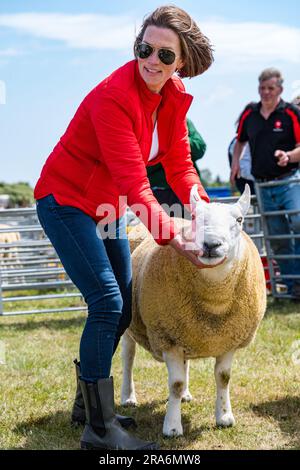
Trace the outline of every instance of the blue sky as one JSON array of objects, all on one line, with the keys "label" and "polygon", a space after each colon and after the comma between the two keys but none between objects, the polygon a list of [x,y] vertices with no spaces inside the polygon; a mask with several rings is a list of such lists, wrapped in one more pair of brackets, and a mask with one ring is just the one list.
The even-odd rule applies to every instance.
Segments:
[{"label": "blue sky", "polygon": [[[38,177],[43,163],[65,129],[82,99],[94,86],[115,69],[132,58],[132,46],[134,35],[144,16],[160,5],[166,3],[149,0],[137,1],[69,0],[0,0],[0,155],[1,165],[0,180],[9,182],[28,181],[33,185]],[[187,1],[173,2],[191,14],[202,30],[211,40],[215,48],[215,62],[206,73],[191,80],[184,80],[187,91],[193,95],[194,99],[189,115],[207,143],[207,151],[199,168],[209,168],[213,174],[228,178],[227,147],[235,131],[234,122],[247,102],[257,100],[257,77],[263,68],[273,66],[280,68],[285,78],[283,98],[287,100],[300,93],[300,9],[298,0],[274,1],[269,0],[235,1]]]}]

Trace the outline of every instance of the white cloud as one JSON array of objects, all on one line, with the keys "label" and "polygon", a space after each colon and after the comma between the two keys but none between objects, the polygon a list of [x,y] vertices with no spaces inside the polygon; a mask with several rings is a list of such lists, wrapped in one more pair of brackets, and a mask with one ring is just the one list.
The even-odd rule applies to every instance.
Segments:
[{"label": "white cloud", "polygon": [[[140,20],[131,15],[126,16],[90,14],[36,13],[20,13],[14,14],[0,15],[0,26],[8,27],[41,38],[63,41],[68,47],[83,49],[126,49],[131,48],[135,35],[135,31],[140,25]],[[258,22],[231,23],[221,19],[199,22],[202,30],[210,39],[214,45],[216,60],[232,64],[244,64],[257,62],[270,63],[277,61],[284,61],[294,63],[300,63],[300,29],[279,24]]]},{"label": "white cloud", "polygon": [[134,19],[123,16],[111,16],[91,14],[86,14],[72,15],[57,13],[19,13],[21,14],[0,15],[0,26],[12,28],[20,32],[24,32],[37,37],[55,40],[61,40],[68,46],[73,48],[88,49],[121,49],[126,48],[132,44],[135,34],[134,25],[135,27]]},{"label": "white cloud", "polygon": [[300,63],[300,29],[279,24],[256,22],[230,23],[223,21],[212,21],[210,22],[202,23],[202,30],[210,39],[215,46],[216,56],[217,59],[230,60],[230,62],[237,62],[243,64],[249,62],[259,62],[286,61],[294,63]]}]

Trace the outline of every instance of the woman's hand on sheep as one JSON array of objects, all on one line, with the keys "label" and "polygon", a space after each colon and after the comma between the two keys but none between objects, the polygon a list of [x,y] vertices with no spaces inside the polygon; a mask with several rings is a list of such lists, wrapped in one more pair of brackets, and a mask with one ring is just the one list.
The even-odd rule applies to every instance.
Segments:
[{"label": "woman's hand on sheep", "polygon": [[197,268],[202,269],[212,268],[219,265],[223,263],[224,260],[212,266],[203,263],[199,260],[199,256],[203,256],[203,251],[199,249],[195,250],[190,248],[190,241],[185,239],[181,234],[177,234],[168,244],[173,247],[178,253],[186,258],[194,264]]}]

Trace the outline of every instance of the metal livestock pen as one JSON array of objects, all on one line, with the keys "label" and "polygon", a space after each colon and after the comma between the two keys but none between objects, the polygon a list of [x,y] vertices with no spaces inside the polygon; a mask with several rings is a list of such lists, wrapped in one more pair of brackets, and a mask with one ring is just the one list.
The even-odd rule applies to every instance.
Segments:
[{"label": "metal livestock pen", "polygon": [[[65,311],[84,311],[86,307],[81,295],[68,277],[59,260],[52,245],[45,235],[38,221],[35,208],[27,208],[23,209],[6,209],[0,211],[0,316],[48,313],[57,313]],[[257,198],[252,195],[251,208],[245,220],[244,229],[254,241],[265,265],[266,277],[266,283],[270,282],[272,295],[277,298],[287,297],[279,282],[283,282],[287,276],[281,276],[276,265],[276,260],[280,256],[273,253],[269,242],[275,237],[284,235],[272,235],[268,233],[267,219],[271,214],[261,212],[261,187],[272,184],[282,184],[283,180],[278,182],[256,184]],[[73,299],[78,298],[80,305],[49,308],[49,300],[62,299]],[[47,301],[45,308],[32,308],[24,309],[23,305],[42,301]],[[237,201],[237,196],[213,199],[218,202],[231,203]],[[295,239],[300,236],[291,233],[283,236]],[[129,211],[128,224],[134,223],[134,219]],[[18,304],[22,305],[22,309],[14,308]],[[281,255],[287,258],[293,255]]]}]

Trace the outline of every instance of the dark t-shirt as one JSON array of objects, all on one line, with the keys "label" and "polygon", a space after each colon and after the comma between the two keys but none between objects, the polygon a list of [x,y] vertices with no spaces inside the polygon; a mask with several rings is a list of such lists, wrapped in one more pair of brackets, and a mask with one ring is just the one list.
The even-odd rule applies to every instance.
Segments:
[{"label": "dark t-shirt", "polygon": [[273,156],[276,150],[290,151],[294,149],[297,144],[300,144],[300,112],[297,107],[282,100],[279,103],[267,120],[260,114],[261,102],[248,104],[240,117],[237,137],[240,142],[244,142],[249,141],[252,158],[252,173],[256,179],[260,179],[264,178],[271,179],[288,173],[293,169],[298,168],[299,163],[290,163],[284,167],[278,166],[277,159]]}]

